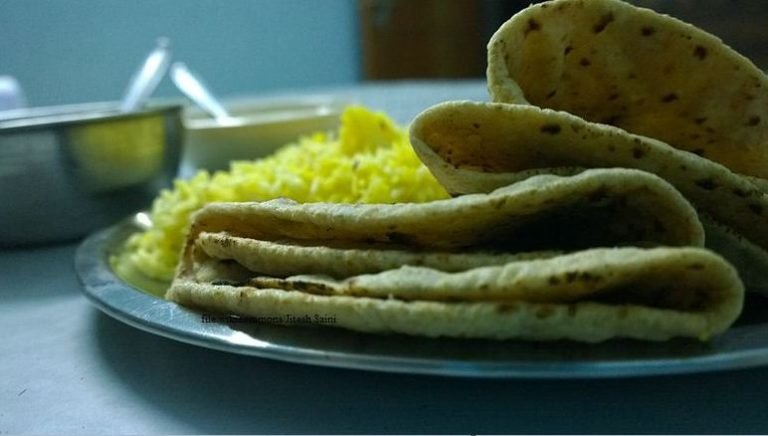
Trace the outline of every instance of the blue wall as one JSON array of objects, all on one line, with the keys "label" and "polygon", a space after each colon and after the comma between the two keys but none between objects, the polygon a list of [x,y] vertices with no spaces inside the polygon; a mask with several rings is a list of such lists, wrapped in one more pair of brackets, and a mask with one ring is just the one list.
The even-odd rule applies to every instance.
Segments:
[{"label": "blue wall", "polygon": [[[0,0],[0,75],[15,75],[25,90],[30,106],[119,99],[134,71],[153,47],[158,36],[168,36],[171,40],[175,60],[182,60],[193,70],[199,73],[214,91],[221,96],[256,93],[267,90],[355,82],[361,78],[358,23],[355,0],[11,0]],[[180,96],[167,78],[154,94],[160,96]]]}]

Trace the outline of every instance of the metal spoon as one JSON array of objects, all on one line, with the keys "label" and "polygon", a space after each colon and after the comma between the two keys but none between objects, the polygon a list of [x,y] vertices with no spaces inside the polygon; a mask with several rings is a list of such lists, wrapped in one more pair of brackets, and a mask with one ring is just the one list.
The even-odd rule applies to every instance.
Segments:
[{"label": "metal spoon", "polygon": [[171,60],[170,41],[168,38],[163,37],[157,40],[156,48],[149,54],[141,68],[135,74],[132,78],[127,90],[122,99],[120,105],[120,112],[130,112],[141,108],[167,72]]},{"label": "metal spoon", "polygon": [[187,68],[185,64],[181,62],[174,62],[171,68],[171,79],[175,84],[184,94],[198,105],[207,113],[213,117],[219,124],[228,125],[235,124],[237,119],[231,116],[219,101],[213,95],[208,89],[200,78]]}]

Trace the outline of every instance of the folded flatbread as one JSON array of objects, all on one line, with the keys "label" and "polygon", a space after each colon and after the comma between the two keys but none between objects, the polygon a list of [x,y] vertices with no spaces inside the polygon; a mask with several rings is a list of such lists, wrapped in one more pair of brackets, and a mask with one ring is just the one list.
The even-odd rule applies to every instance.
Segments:
[{"label": "folded flatbread", "polygon": [[411,141],[417,154],[446,189],[455,195],[468,193],[489,192],[499,187],[524,180],[533,173],[557,173],[578,171],[573,168],[633,168],[655,174],[669,182],[695,206],[704,222],[712,231],[711,248],[729,257],[750,280],[747,288],[768,291],[768,253],[768,197],[752,179],[733,172],[724,166],[692,153],[680,150],[658,140],[629,133],[617,127],[587,121],[572,114],[526,105],[457,101],[437,104],[418,115],[411,126]]},{"label": "folded flatbread", "polygon": [[[488,194],[476,194],[423,204],[372,205],[300,204],[284,200],[255,203],[222,203],[208,205],[195,215],[179,268],[166,297],[185,305],[276,322],[287,318],[333,319],[333,326],[368,332],[397,332],[411,335],[544,340],[566,339],[594,342],[616,337],[658,340],[679,336],[705,339],[726,329],[740,313],[744,289],[734,269],[719,256],[701,247],[703,232],[694,210],[675,189],[656,176],[632,169],[589,170],[574,176],[538,175]],[[614,247],[624,244],[665,247],[650,248]],[[578,251],[563,255],[563,249]]]},{"label": "folded flatbread", "polygon": [[737,172],[764,178],[768,177],[768,77],[749,60],[709,33],[671,17],[617,0],[556,0],[533,5],[517,14],[499,28],[488,43],[488,86],[492,101],[533,105],[568,112],[593,122],[615,125],[629,132],[659,139],[674,147],[693,152],[720,163]]}]

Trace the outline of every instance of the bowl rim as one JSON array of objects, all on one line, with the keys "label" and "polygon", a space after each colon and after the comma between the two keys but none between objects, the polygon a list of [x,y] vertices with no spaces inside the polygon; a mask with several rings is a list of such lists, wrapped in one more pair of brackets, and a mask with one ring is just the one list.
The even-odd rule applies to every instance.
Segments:
[{"label": "bowl rim", "polygon": [[120,112],[118,102],[96,102],[79,104],[41,107],[15,110],[0,119],[0,133],[45,129],[55,127],[79,125],[88,123],[132,119],[158,115],[171,115],[181,119],[182,104],[166,102],[162,103],[152,103],[141,109],[129,112]]},{"label": "bowl rim", "polygon": [[[225,105],[232,110],[232,122],[223,123],[194,108],[187,108],[183,118],[184,126],[187,131],[199,131],[235,128],[261,127],[291,123],[330,117],[339,117],[347,106],[354,104],[350,101],[333,95],[314,95],[310,96],[291,96],[267,98],[225,100]],[[247,112],[247,114],[238,114],[238,112]]]}]

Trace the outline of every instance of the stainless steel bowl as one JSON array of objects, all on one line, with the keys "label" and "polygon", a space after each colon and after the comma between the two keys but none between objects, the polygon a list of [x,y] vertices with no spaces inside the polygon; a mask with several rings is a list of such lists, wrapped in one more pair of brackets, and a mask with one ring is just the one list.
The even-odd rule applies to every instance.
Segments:
[{"label": "stainless steel bowl", "polygon": [[129,113],[120,113],[114,104],[82,105],[14,111],[0,115],[0,246],[13,246],[76,239],[97,228],[108,225],[137,210],[149,207],[160,189],[169,186],[177,173],[183,137],[180,105],[163,105]]}]

